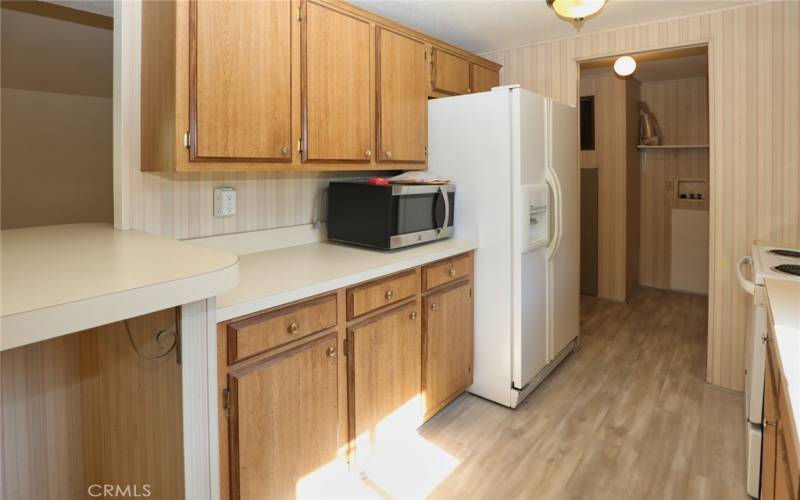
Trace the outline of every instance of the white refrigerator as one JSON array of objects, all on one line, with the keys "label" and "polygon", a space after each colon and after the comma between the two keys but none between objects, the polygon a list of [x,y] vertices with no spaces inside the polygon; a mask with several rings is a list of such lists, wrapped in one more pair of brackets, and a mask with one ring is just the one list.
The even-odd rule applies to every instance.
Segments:
[{"label": "white refrigerator", "polygon": [[432,172],[450,179],[457,189],[454,229],[455,237],[480,240],[475,257],[475,299],[474,382],[468,391],[514,409],[575,347],[579,328],[579,116],[576,108],[558,103],[513,85],[496,87],[490,91],[429,101],[429,167]]}]

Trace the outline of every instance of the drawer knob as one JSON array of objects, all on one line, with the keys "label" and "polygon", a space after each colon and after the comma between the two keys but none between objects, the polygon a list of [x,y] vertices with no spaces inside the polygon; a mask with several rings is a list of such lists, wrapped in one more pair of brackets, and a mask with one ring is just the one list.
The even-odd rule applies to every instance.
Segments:
[{"label": "drawer knob", "polygon": [[391,159],[392,158],[392,154],[391,150],[389,150],[385,152],[385,156],[387,159]]},{"label": "drawer knob", "polygon": [[335,347],[332,346],[328,348],[326,352],[328,357],[335,357],[336,355],[336,347]]},{"label": "drawer knob", "polygon": [[283,146],[283,149],[282,147],[281,151],[284,157],[288,157],[289,155],[290,150],[288,146]]},{"label": "drawer knob", "polygon": [[372,154],[371,150],[367,149],[364,154],[366,158],[370,158],[372,155]]},{"label": "drawer knob", "polygon": [[448,273],[450,277],[454,277],[456,274],[456,273],[455,269],[451,268],[448,272]]},{"label": "drawer knob", "polygon": [[295,320],[288,325],[287,329],[288,333],[293,334],[298,332],[300,325]]},{"label": "drawer knob", "polygon": [[410,318],[411,320],[415,320],[417,316],[417,315],[416,311],[414,311],[410,313]]},{"label": "drawer knob", "polygon": [[435,311],[438,310],[439,307],[438,304],[434,303],[431,306],[431,310]]},{"label": "drawer knob", "polygon": [[390,290],[385,293],[385,297],[387,300],[391,300],[394,296],[394,292],[391,290]]}]

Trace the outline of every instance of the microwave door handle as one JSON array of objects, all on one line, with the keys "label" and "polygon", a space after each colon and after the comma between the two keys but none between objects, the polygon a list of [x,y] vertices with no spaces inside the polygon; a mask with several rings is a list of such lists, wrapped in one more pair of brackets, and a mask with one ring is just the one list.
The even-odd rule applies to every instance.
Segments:
[{"label": "microwave door handle", "polygon": [[442,225],[438,232],[437,239],[441,239],[443,237],[446,230],[448,226],[450,215],[450,205],[448,193],[445,189],[444,185],[440,185],[439,189],[441,194],[443,198],[445,211],[443,220]]}]

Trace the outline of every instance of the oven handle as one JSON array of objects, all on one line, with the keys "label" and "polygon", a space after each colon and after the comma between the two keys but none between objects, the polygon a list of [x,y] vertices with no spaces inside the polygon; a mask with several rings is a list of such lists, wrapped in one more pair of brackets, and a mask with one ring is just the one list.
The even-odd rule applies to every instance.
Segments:
[{"label": "oven handle", "polygon": [[744,264],[752,264],[752,258],[749,256],[744,256],[739,259],[736,267],[737,273],[737,277],[740,287],[750,295],[755,295],[755,285],[753,281],[747,280],[744,276],[742,272],[742,268]]},{"label": "oven handle", "polygon": [[445,189],[445,185],[440,185],[439,190],[443,198],[445,210],[443,222],[441,227],[438,232],[437,239],[441,239],[447,229],[450,216],[450,206],[448,193]]}]

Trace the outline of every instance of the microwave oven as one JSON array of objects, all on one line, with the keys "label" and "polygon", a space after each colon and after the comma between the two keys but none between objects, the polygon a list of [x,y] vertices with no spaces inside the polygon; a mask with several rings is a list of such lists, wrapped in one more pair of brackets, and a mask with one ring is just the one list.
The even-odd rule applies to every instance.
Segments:
[{"label": "microwave oven", "polygon": [[327,226],[328,238],[331,240],[386,250],[395,249],[451,237],[453,233],[455,198],[455,186],[450,184],[440,185],[392,185],[384,186],[358,182],[331,182],[328,191],[328,209]]}]

